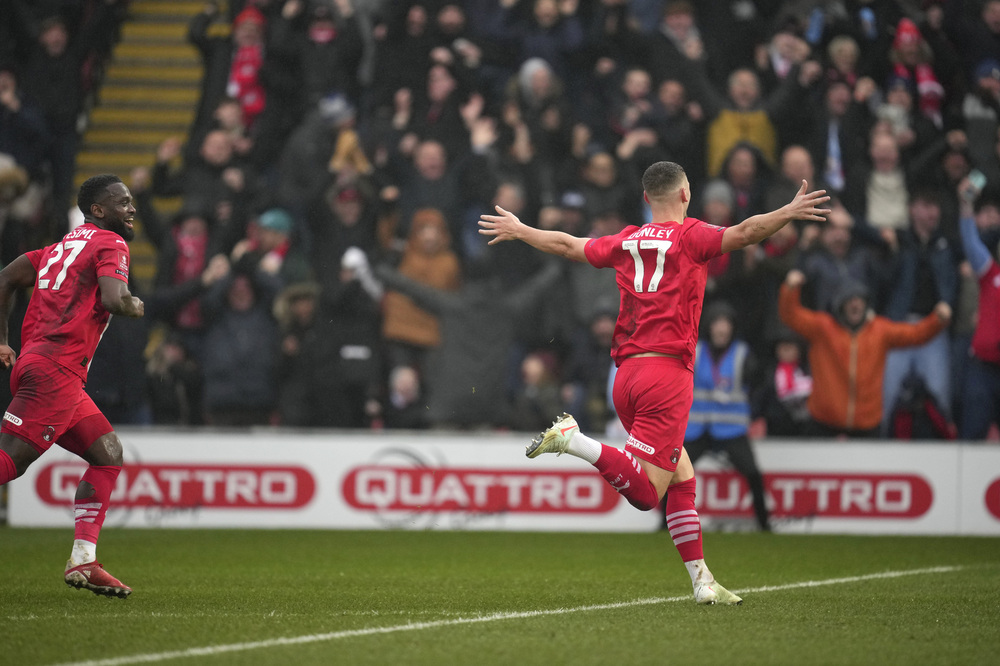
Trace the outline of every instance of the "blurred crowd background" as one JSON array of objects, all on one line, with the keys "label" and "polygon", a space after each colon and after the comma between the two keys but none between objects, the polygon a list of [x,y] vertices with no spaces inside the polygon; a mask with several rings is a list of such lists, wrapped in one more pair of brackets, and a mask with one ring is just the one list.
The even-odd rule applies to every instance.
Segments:
[{"label": "blurred crowd background", "polygon": [[[995,260],[1000,232],[1000,0],[720,0],[714,3],[677,0],[235,0],[208,5],[190,21],[188,39],[202,55],[204,70],[196,117],[186,137],[164,140],[146,167],[119,174],[134,193],[143,236],[158,250],[154,282],[134,289],[146,302],[145,320],[113,319],[92,366],[87,389],[114,424],[540,430],[566,409],[587,429],[604,429],[616,421],[608,401],[609,350],[618,301],[613,273],[546,257],[521,243],[487,247],[476,221],[498,204],[530,224],[583,236],[607,235],[646,221],[639,176],[654,160],[673,160],[685,166],[694,192],[690,215],[724,227],[789,202],[802,179],[834,196],[827,224],[793,224],[761,244],[711,262],[702,333],[714,358],[738,340],[753,434],[809,436],[818,417],[812,394],[832,389],[811,379],[810,341],[780,318],[778,293],[790,270],[802,272],[801,304],[841,320],[846,299],[861,296],[868,311],[897,322],[918,322],[944,301],[953,312],[948,328],[919,346],[890,351],[884,375],[862,381],[883,383],[882,437],[985,438],[999,406],[998,359],[969,352],[977,327],[1000,328],[979,317],[980,266],[969,264],[961,232],[959,183],[977,169],[988,183],[974,206],[975,234]],[[78,141],[130,5],[126,0],[9,0],[0,8],[0,262],[62,236],[75,195],[72,180]],[[729,338],[709,339],[707,318],[729,320]],[[158,210],[161,197],[181,197],[179,212]],[[963,428],[963,411],[977,410],[986,422]],[[873,430],[826,422],[834,431]]]}]

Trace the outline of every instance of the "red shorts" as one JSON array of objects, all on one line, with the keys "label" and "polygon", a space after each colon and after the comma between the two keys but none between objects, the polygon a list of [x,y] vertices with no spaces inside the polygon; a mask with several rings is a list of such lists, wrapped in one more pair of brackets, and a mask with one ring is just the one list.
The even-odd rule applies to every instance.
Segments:
[{"label": "red shorts", "polygon": [[693,374],[681,360],[670,357],[627,358],[618,369],[615,377],[612,396],[617,414],[629,435],[624,448],[634,455],[668,471],[675,471],[681,455],[689,414],[693,399]]},{"label": "red shorts", "polygon": [[12,370],[10,383],[13,398],[4,416],[1,431],[9,433],[31,445],[41,455],[55,443],[72,453],[83,454],[97,439],[113,430],[110,424],[85,391],[80,377],[45,357],[30,354],[17,359]]}]

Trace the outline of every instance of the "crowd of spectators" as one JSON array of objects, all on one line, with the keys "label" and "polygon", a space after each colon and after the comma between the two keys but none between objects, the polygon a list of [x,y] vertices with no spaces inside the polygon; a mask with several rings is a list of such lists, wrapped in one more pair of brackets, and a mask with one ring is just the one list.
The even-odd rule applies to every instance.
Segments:
[{"label": "crowd of spectators", "polygon": [[[146,167],[127,175],[146,236],[159,250],[155,287],[145,297],[149,329],[116,332],[117,319],[99,352],[114,369],[88,387],[118,423],[540,429],[564,408],[591,430],[614,420],[606,400],[611,332],[618,304],[614,277],[546,258],[519,243],[488,247],[477,231],[478,217],[498,204],[532,224],[581,236],[607,235],[646,220],[639,175],[654,160],[672,160],[685,166],[694,192],[690,215],[724,226],[787,203],[803,178],[834,196],[826,224],[792,224],[760,245],[712,261],[705,302],[732,306],[735,336],[748,345],[751,414],[774,435],[875,434],[885,437],[983,437],[981,419],[962,419],[966,395],[990,396],[982,375],[996,359],[970,355],[970,340],[1000,323],[977,317],[983,256],[971,266],[963,251],[960,220],[966,212],[995,263],[1000,225],[1000,0],[741,0],[697,3],[685,0],[233,0],[223,7],[210,3],[190,22],[188,38],[202,54],[205,70],[197,113],[186,142],[166,140]],[[76,107],[68,82],[58,105],[28,48],[0,54],[18,66],[0,66],[0,148],[34,179],[39,168],[58,184]],[[850,347],[851,332],[874,320],[886,332],[885,370],[856,423],[856,397],[838,382],[810,381],[811,363],[836,364],[808,347],[819,325],[805,310],[828,314]],[[107,32],[127,13],[127,2],[55,2],[8,4],[34,10],[37,28],[50,24],[44,10],[57,10],[82,44],[109,44],[112,34],[94,38],[82,13],[67,21],[65,9],[82,7]],[[960,191],[972,169],[985,174],[987,185],[970,209]],[[146,346],[137,364],[121,359],[125,338]],[[181,211],[166,220],[156,201],[180,196]],[[923,321],[920,335],[892,333]]]}]

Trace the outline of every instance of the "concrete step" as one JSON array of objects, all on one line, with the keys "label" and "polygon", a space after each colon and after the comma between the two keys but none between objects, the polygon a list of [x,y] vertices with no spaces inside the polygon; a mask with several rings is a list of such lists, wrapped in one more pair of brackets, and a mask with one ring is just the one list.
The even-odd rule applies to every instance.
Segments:
[{"label": "concrete step", "polygon": [[193,119],[194,113],[194,108],[145,108],[141,109],[125,108],[112,108],[104,106],[99,106],[92,111],[90,118],[90,128],[97,128],[135,127],[168,128],[186,132]]},{"label": "concrete step", "polygon": [[147,20],[154,19],[187,20],[204,9],[206,2],[194,0],[135,0],[130,2],[128,11],[130,18]]},{"label": "concrete step", "polygon": [[106,84],[134,85],[139,84],[151,86],[155,85],[174,86],[182,85],[199,89],[203,74],[202,66],[189,65],[185,66],[167,66],[146,62],[135,62],[127,64],[117,61],[106,69]]},{"label": "concrete step", "polygon": [[171,43],[186,42],[188,30],[188,20],[166,21],[128,20],[122,26],[122,42],[167,42]]},{"label": "concrete step", "polygon": [[201,58],[199,52],[191,45],[184,43],[156,43],[126,42],[122,41],[114,50],[114,58],[116,62],[122,60],[139,60],[148,61],[152,63],[189,65],[200,64]]},{"label": "concrete step", "polygon": [[195,86],[166,87],[143,85],[124,85],[109,81],[100,89],[99,98],[102,105],[111,105],[122,104],[169,108],[184,105],[196,106],[200,98],[200,88]]}]

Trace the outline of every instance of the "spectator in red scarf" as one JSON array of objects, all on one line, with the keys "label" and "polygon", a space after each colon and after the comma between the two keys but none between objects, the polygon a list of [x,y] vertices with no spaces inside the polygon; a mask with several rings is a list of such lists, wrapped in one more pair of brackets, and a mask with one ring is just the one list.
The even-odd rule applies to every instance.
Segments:
[{"label": "spectator in red scarf", "polygon": [[942,108],[945,92],[931,64],[933,60],[933,52],[914,22],[904,17],[897,25],[896,33],[890,53],[893,77],[915,80],[917,93],[917,104],[922,114],[933,122],[939,130],[942,126]]},{"label": "spectator in red scarf", "polygon": [[233,57],[226,89],[228,95],[239,100],[243,112],[244,122],[248,127],[252,127],[255,120],[264,110],[266,103],[266,94],[260,78],[260,72],[264,58],[264,34],[265,18],[261,11],[253,7],[248,7],[237,15],[233,22]]}]

